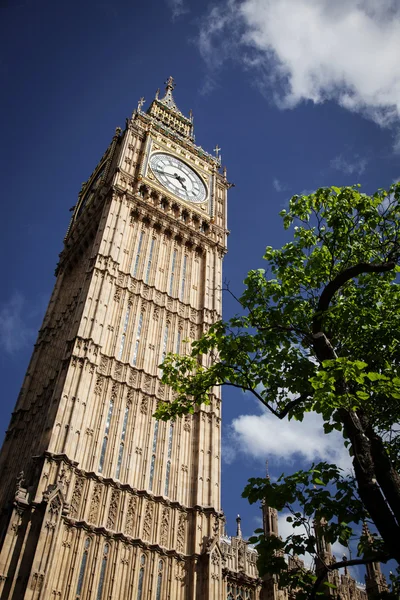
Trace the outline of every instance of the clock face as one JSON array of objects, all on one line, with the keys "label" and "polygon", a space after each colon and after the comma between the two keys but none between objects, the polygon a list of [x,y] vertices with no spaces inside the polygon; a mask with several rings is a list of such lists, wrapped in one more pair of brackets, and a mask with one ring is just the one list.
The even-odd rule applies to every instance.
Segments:
[{"label": "clock face", "polygon": [[158,181],[173,194],[188,202],[199,203],[205,201],[207,194],[207,189],[200,177],[194,170],[181,160],[171,155],[163,153],[154,153],[150,159],[150,165],[153,172]]}]

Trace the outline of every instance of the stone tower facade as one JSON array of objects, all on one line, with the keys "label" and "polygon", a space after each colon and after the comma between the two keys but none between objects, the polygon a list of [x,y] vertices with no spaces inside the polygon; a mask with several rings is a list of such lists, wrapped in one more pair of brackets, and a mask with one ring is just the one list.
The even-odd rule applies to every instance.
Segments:
[{"label": "stone tower facade", "polygon": [[[170,77],[163,98],[157,95],[145,113],[142,98],[123,132],[120,128],[79,195],[59,261],[55,286],[5,439],[0,458],[1,551],[0,556],[0,599],[52,599],[208,600],[240,597],[258,600],[260,591],[253,551],[242,541],[221,541],[223,518],[220,503],[221,400],[217,388],[211,396],[210,405],[174,422],[157,422],[152,415],[159,401],[168,401],[171,392],[161,382],[160,364],[167,352],[184,353],[190,341],[199,337],[221,314],[221,273],[227,233],[226,215],[228,182],[217,151],[213,157],[194,143],[192,117],[184,117],[173,100],[174,82]],[[222,545],[230,546],[228,563],[223,554]]]}]

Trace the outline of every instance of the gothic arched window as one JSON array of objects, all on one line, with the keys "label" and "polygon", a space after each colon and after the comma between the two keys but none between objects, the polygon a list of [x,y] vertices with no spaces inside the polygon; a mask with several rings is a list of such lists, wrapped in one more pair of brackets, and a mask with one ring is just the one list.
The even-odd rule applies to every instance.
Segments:
[{"label": "gothic arched window", "polygon": [[138,583],[138,589],[137,600],[141,600],[142,598],[143,584],[144,576],[145,560],[145,555],[142,555],[140,561],[140,567]]},{"label": "gothic arched window", "polygon": [[158,435],[159,421],[156,421],[154,427],[153,441],[152,450],[152,454],[150,468],[149,489],[150,490],[152,490],[153,484],[155,465],[157,442]]},{"label": "gothic arched window", "polygon": [[133,277],[136,277],[137,274],[140,257],[143,240],[144,235],[144,231],[142,230],[141,229],[136,255],[135,262],[133,270]]},{"label": "gothic arched window", "polygon": [[153,256],[154,246],[156,239],[153,237],[151,241],[149,253],[148,263],[147,266],[145,278],[145,282],[146,284],[148,283],[151,269],[152,260]]},{"label": "gothic arched window", "polygon": [[169,295],[172,296],[173,292],[174,284],[174,280],[176,265],[177,253],[177,251],[178,250],[174,249],[172,261],[172,265],[170,279],[169,291]]},{"label": "gothic arched window", "polygon": [[183,301],[184,297],[185,290],[186,276],[187,259],[187,255],[185,253],[184,257],[182,271],[181,287],[180,294],[180,300]]},{"label": "gothic arched window", "polygon": [[143,314],[141,311],[139,318],[138,326],[136,335],[136,339],[132,361],[132,365],[135,366],[137,361],[137,357],[140,339],[143,321]]},{"label": "gothic arched window", "polygon": [[176,345],[176,354],[180,354],[181,338],[181,331],[182,330],[178,329]]},{"label": "gothic arched window", "polygon": [[97,593],[96,600],[101,600],[102,596],[104,582],[107,563],[108,554],[109,550],[109,545],[106,543],[104,546],[103,552],[103,556],[101,566],[99,583]]},{"label": "gothic arched window", "polygon": [[98,470],[101,474],[103,470],[105,457],[108,441],[110,427],[114,404],[112,400],[110,400],[104,434]]},{"label": "gothic arched window", "polygon": [[157,583],[156,600],[161,600],[162,581],[163,571],[163,562],[161,559],[158,564],[158,572]]},{"label": "gothic arched window", "polygon": [[123,326],[123,330],[121,338],[120,346],[118,356],[119,361],[122,357],[124,346],[125,345],[126,333],[128,325],[131,306],[129,303],[125,314],[125,316]]},{"label": "gothic arched window", "polygon": [[75,596],[75,600],[79,600],[82,598],[81,594],[84,580],[87,561],[90,544],[90,537],[85,540],[83,555],[81,561],[76,592]]},{"label": "gothic arched window", "polygon": [[169,490],[170,471],[171,465],[172,447],[173,439],[174,425],[172,422],[170,425],[168,442],[167,461],[166,469],[165,492],[165,496],[168,496]]},{"label": "gothic arched window", "polygon": [[118,454],[118,458],[115,477],[118,479],[120,475],[120,471],[122,463],[124,449],[128,418],[129,414],[129,406],[126,406],[125,410],[124,417],[121,434],[119,450]]}]

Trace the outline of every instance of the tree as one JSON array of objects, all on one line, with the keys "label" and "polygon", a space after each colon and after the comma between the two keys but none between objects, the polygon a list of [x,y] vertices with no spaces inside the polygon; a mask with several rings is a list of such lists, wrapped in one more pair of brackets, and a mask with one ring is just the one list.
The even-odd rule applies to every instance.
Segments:
[{"label": "tree", "polygon": [[[333,429],[341,431],[352,458],[354,479],[333,471],[333,465],[312,467],[307,475],[297,473],[291,481],[282,479],[280,493],[266,480],[252,480],[244,493],[253,501],[266,497],[279,508],[293,501],[307,506],[308,499],[300,494],[305,485],[310,494],[312,508],[329,520],[327,534],[331,541],[349,539],[353,531],[351,525],[369,517],[378,531],[369,554],[365,543],[360,546],[361,556],[368,562],[373,555],[382,560],[395,559],[400,565],[400,490],[399,461],[400,435],[396,425],[400,419],[400,288],[397,278],[400,266],[400,183],[369,196],[360,192],[359,186],[322,188],[307,196],[295,196],[290,200],[289,209],[281,212],[284,228],[293,230],[293,239],[278,250],[268,246],[265,253],[266,269],[250,271],[245,281],[245,290],[239,300],[242,313],[225,322],[218,321],[198,340],[192,343],[189,354],[182,356],[168,355],[163,364],[163,381],[174,389],[174,401],[160,405],[156,413],[157,418],[167,419],[195,411],[195,405],[210,402],[210,394],[215,386],[232,386],[251,392],[275,417],[302,420],[306,412],[315,411],[322,416],[325,433],[329,434]],[[352,502],[348,518],[343,512],[343,502]],[[321,487],[326,497],[313,495],[314,486]],[[336,525],[331,522],[336,515]]]}]

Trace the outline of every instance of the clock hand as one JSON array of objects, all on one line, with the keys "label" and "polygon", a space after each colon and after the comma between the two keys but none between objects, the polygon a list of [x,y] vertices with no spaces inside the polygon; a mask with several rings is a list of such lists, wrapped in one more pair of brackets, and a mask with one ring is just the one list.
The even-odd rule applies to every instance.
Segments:
[{"label": "clock hand", "polygon": [[185,178],[181,176],[176,173],[174,173],[174,177],[178,180],[182,187],[187,191],[187,189],[184,183],[183,183],[185,180]]}]

